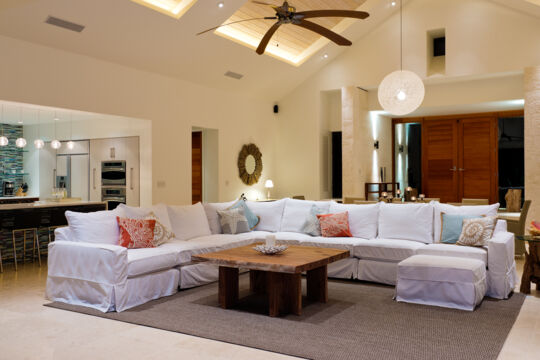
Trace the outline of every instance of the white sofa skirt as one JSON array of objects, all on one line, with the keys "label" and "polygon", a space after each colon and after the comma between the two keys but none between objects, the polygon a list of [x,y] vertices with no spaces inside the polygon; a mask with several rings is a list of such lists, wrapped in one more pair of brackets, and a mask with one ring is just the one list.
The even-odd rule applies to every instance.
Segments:
[{"label": "white sofa skirt", "polygon": [[152,300],[165,296],[172,295],[178,291],[179,272],[176,268],[126,279],[126,283],[114,285],[100,283],[84,280],[70,278],[49,276],[47,279],[46,296],[49,300],[94,308],[102,312],[115,311],[119,312],[145,303]]},{"label": "white sofa skirt", "polygon": [[395,285],[397,280],[397,271],[398,263],[394,262],[387,262],[381,261],[360,259],[358,263],[357,279],[360,280],[374,282],[391,285]]},{"label": "white sofa skirt", "polygon": [[158,298],[175,294],[178,290],[178,286],[180,274],[177,269],[169,269],[167,270],[143,275],[127,279],[126,283],[115,286],[115,311],[120,312],[132,308]]},{"label": "white sofa skirt", "polygon": [[329,278],[352,279],[356,279],[357,275],[358,267],[358,259],[353,257],[348,257],[350,258],[343,259],[333,263],[329,264],[327,269]]}]

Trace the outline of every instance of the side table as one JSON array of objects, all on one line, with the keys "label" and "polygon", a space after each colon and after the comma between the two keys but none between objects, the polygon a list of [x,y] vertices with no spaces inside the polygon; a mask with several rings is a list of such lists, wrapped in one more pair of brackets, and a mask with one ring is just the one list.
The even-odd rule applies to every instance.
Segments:
[{"label": "side table", "polygon": [[524,265],[520,288],[520,292],[526,294],[530,294],[531,288],[531,282],[536,284],[537,290],[540,290],[540,237],[534,236],[527,235],[523,236],[516,236],[516,239],[520,241],[525,241],[529,243],[529,247],[528,252],[525,253],[525,263]]}]

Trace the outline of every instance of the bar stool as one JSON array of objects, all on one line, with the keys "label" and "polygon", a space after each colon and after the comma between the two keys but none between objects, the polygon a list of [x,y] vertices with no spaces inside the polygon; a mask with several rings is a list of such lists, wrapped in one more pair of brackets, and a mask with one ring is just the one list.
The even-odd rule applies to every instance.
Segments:
[{"label": "bar stool", "polygon": [[[38,231],[35,225],[38,224],[40,219],[36,219],[35,213],[32,215],[29,211],[27,214],[23,214],[16,216],[15,215],[12,233],[13,252],[15,271],[18,271],[17,264],[17,253],[16,238],[17,234],[22,232],[23,239],[22,262],[24,263],[26,259],[27,251],[26,244],[27,246],[27,236],[28,232],[32,232],[32,238],[33,242],[32,249],[32,262],[35,258],[37,249],[37,254],[39,265],[41,267],[41,259],[39,239],[38,235]],[[42,217],[39,214],[38,217]]]}]

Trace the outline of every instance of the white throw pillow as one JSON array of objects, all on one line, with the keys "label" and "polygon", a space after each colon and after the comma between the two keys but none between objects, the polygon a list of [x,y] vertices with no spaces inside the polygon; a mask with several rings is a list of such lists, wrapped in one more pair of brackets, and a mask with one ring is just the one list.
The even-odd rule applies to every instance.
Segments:
[{"label": "white throw pillow", "polygon": [[168,229],[172,229],[166,205],[162,203],[151,206],[150,208],[128,206],[124,204],[120,204],[117,208],[121,215],[118,216],[125,217],[135,219],[143,219],[147,217],[152,213],[153,213],[157,220],[164,226]]},{"label": "white throw pillow", "polygon": [[260,221],[255,230],[258,231],[263,231],[276,232],[280,231],[284,207],[286,198],[281,200],[264,202],[250,201],[245,202],[249,208],[256,215],[260,217]]},{"label": "white throw pillow", "polygon": [[456,206],[448,204],[442,204],[438,202],[432,202],[434,209],[434,242],[439,244],[441,236],[441,212],[450,215],[461,215],[484,216],[496,216],[499,207],[499,203],[494,204],[490,205],[480,205],[460,206]]},{"label": "white throw pillow", "polygon": [[83,213],[70,211],[66,211],[65,214],[71,233],[71,240],[75,242],[102,243],[106,244],[117,245],[119,240],[119,228],[117,220],[117,216],[121,216],[122,214],[120,210],[115,209],[111,211],[100,211],[88,213]]},{"label": "white throw pillow", "polygon": [[315,205],[322,211],[321,214],[325,214],[329,212],[330,205],[331,201],[310,201],[286,198],[284,207],[280,232],[292,232],[303,233],[304,226],[311,210],[312,206]]},{"label": "white throw pillow", "polygon": [[198,237],[211,235],[210,229],[204,208],[200,202],[193,205],[181,206],[168,206],[169,217],[171,222],[172,229],[177,239],[182,240],[187,240]]},{"label": "white throw pillow", "polygon": [[425,243],[433,243],[433,204],[396,204],[380,203],[379,214],[378,237],[384,239],[397,239],[417,241]]},{"label": "white throw pillow", "polygon": [[354,237],[366,239],[372,239],[377,237],[379,212],[379,204],[368,204],[364,205],[332,203],[330,206],[330,213],[337,213],[348,212],[349,221],[349,225],[351,232]]},{"label": "white throw pillow", "polygon": [[217,212],[218,210],[221,211],[227,209],[237,201],[229,201],[231,202],[219,203],[203,203],[203,205],[208,221],[210,229],[212,234],[219,234],[223,233],[221,225],[219,216]]}]

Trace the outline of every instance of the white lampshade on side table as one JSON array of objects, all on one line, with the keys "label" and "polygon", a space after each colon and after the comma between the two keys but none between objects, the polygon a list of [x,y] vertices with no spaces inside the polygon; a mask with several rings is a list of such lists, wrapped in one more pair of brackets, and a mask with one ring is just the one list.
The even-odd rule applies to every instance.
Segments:
[{"label": "white lampshade on side table", "polygon": [[272,198],[270,196],[270,189],[274,187],[273,181],[269,179],[267,180],[266,180],[265,184],[265,188],[269,189],[267,191],[267,199],[268,199]]}]

